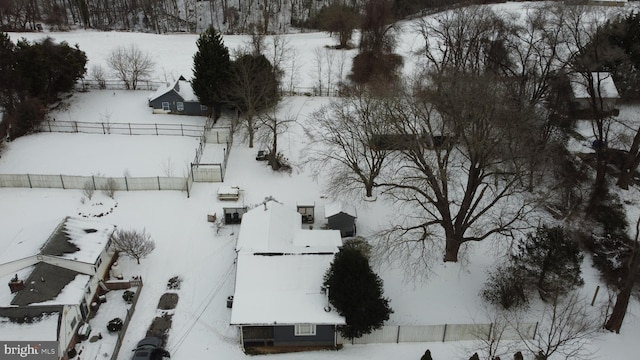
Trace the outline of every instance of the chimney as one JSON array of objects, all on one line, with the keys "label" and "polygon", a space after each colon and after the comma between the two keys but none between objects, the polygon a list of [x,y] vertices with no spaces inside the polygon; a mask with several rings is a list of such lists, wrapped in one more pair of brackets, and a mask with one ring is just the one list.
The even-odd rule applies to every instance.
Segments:
[{"label": "chimney", "polygon": [[18,278],[17,273],[14,278],[12,278],[8,285],[9,285],[10,289],[10,290],[12,294],[24,289],[25,288],[24,281],[22,280],[18,280]]}]

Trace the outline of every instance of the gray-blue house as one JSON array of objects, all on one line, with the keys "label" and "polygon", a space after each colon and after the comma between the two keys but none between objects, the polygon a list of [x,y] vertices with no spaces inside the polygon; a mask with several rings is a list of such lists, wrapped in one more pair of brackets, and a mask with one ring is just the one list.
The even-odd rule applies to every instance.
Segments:
[{"label": "gray-blue house", "polygon": [[347,322],[328,302],[329,290],[323,288],[323,279],[342,243],[339,232],[330,230],[315,230],[302,228],[302,214],[275,201],[265,201],[265,203],[243,214],[236,247],[237,259],[235,288],[231,304],[232,310],[230,323],[239,327],[243,348],[249,352],[256,352],[263,347],[276,348],[280,351],[293,351],[302,348],[335,348],[342,344],[336,329]]},{"label": "gray-blue house", "polygon": [[201,104],[198,98],[192,90],[191,83],[182,76],[180,78],[174,82],[160,88],[153,94],[149,98],[149,106],[153,108],[153,113],[167,113],[185,115],[207,116],[211,113],[207,106]]}]

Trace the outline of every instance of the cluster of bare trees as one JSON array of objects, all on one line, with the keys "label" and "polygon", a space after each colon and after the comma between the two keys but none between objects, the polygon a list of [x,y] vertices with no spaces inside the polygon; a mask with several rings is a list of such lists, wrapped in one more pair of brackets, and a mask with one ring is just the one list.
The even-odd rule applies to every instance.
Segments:
[{"label": "cluster of bare trees", "polygon": [[291,23],[301,23],[330,1],[275,0],[271,1],[241,0],[237,1],[221,0],[202,1],[194,0],[18,0],[2,0],[0,4],[0,28],[4,30],[38,30],[38,24],[46,24],[55,29],[67,29],[71,26],[109,30],[128,30],[149,31],[158,33],[169,32],[199,32],[212,25],[224,32],[235,33],[252,32],[258,30],[264,33],[282,33],[287,31]]}]

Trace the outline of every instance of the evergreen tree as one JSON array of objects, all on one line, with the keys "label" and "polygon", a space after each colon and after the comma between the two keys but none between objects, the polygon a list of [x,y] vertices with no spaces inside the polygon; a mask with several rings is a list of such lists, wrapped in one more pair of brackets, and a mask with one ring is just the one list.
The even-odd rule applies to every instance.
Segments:
[{"label": "evergreen tree", "polygon": [[535,286],[544,300],[549,296],[553,296],[557,293],[563,293],[575,287],[583,284],[580,267],[583,257],[580,251],[578,244],[567,236],[561,227],[548,228],[544,226],[537,229],[535,234],[530,234],[518,244],[518,253],[513,258],[514,265],[523,272],[525,277],[529,283]]},{"label": "evergreen tree", "polygon": [[39,42],[30,43],[24,39],[19,41],[16,46],[16,68],[19,76],[24,82],[30,96],[38,98],[47,104],[55,101],[59,93],[71,91],[77,80],[83,77],[86,72],[87,57],[85,53],[76,46],[72,47],[65,42],[58,44],[54,43],[52,39],[47,37]]},{"label": "evergreen tree", "polygon": [[340,329],[342,336],[350,339],[359,337],[381,327],[393,311],[389,306],[389,300],[383,297],[383,280],[373,272],[366,256],[356,248],[346,247],[336,254],[330,268],[325,275],[324,284],[329,290],[329,300],[339,313],[346,318],[346,325]]},{"label": "evergreen tree", "polygon": [[228,48],[224,45],[222,37],[213,27],[209,27],[205,32],[201,34],[197,42],[198,51],[193,56],[194,64],[193,69],[194,77],[192,81],[192,86],[195,94],[199,99],[201,103],[214,109],[215,116],[219,116],[220,106],[224,101],[225,88],[228,84],[231,78],[231,63]]}]

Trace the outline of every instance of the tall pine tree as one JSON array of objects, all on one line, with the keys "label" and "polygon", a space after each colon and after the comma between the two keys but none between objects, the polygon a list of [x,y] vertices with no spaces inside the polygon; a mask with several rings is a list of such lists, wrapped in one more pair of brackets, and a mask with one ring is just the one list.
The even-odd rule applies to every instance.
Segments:
[{"label": "tall pine tree", "polygon": [[389,306],[389,300],[383,297],[383,281],[371,268],[367,258],[358,248],[345,246],[336,254],[330,268],[325,275],[324,284],[329,290],[329,301],[346,320],[346,325],[340,329],[342,336],[349,338],[357,338],[381,327],[393,311]]},{"label": "tall pine tree", "polygon": [[205,32],[201,34],[197,42],[198,51],[193,56],[194,64],[193,69],[194,77],[192,81],[192,85],[194,92],[202,104],[214,109],[214,116],[217,118],[220,112],[220,107],[224,100],[225,88],[229,81],[231,76],[231,63],[228,48],[224,45],[222,37],[213,27],[209,27]]}]

